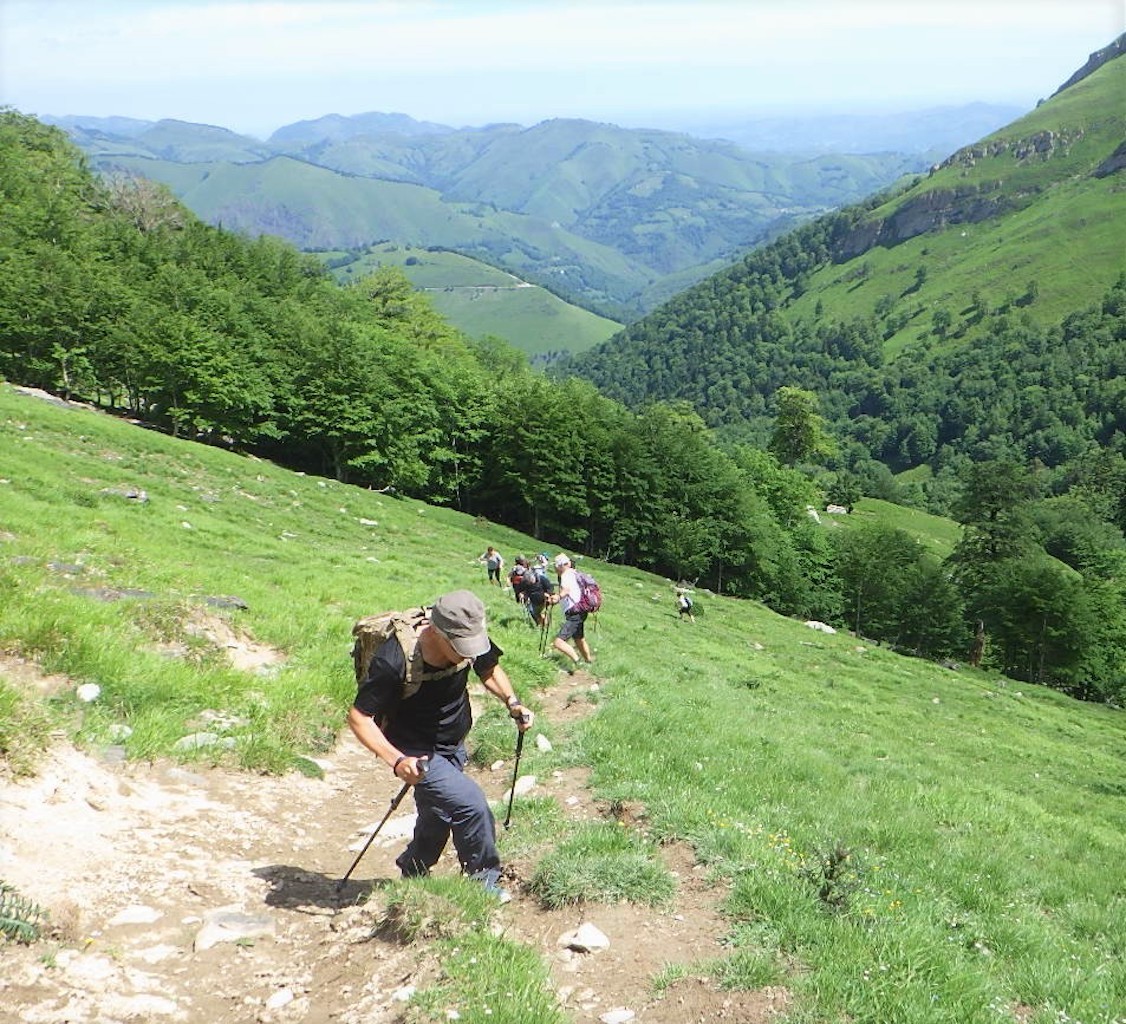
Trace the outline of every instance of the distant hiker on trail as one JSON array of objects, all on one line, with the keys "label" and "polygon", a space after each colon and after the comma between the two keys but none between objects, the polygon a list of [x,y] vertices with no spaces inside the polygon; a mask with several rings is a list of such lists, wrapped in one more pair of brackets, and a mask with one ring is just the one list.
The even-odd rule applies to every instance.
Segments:
[{"label": "distant hiker on trail", "polygon": [[510,897],[499,885],[501,866],[496,843],[496,823],[485,795],[476,782],[463,773],[469,757],[464,742],[473,722],[467,685],[471,665],[484,687],[504,704],[522,734],[532,725],[532,714],[514,693],[512,683],[498,662],[503,652],[488,637],[484,603],[468,589],[442,595],[431,607],[429,621],[418,633],[415,655],[426,674],[419,689],[408,696],[403,689],[408,675],[407,656],[398,637],[391,634],[374,653],[348,715],[348,723],[359,741],[388,765],[397,779],[413,788],[418,817],[411,841],[395,862],[404,877],[426,876],[438,861],[451,835],[462,871],[504,902]]},{"label": "distant hiker on trail", "polygon": [[484,553],[478,558],[478,562],[484,562],[487,568],[489,583],[494,583],[498,586],[503,586],[501,574],[504,564],[504,559],[496,549],[490,545]]},{"label": "distant hiker on trail", "polygon": [[674,588],[677,600],[678,614],[678,621],[683,618],[687,617],[690,622],[695,623],[694,615],[692,610],[694,605],[692,598],[690,589],[678,586]]},{"label": "distant hiker on trail", "polygon": [[[552,604],[561,604],[564,615],[564,620],[553,642],[553,648],[566,656],[570,662],[569,671],[573,671],[580,662],[580,652],[583,660],[589,665],[594,659],[584,635],[586,618],[588,613],[577,608],[581,597],[581,590],[577,574],[569,557],[561,553],[555,557],[554,564],[559,584],[558,592],[547,599]],[[574,640],[574,647],[569,641]]]}]

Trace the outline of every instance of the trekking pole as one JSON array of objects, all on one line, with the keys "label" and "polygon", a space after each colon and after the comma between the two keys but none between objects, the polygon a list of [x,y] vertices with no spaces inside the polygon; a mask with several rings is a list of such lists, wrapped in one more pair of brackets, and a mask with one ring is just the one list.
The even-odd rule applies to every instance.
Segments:
[{"label": "trekking pole", "polygon": [[547,637],[550,630],[550,625],[554,607],[554,604],[548,604],[543,622],[541,626],[541,630],[539,652],[540,656],[543,657],[546,649],[547,641]]},{"label": "trekking pole", "polygon": [[507,813],[503,825],[506,830],[509,828],[511,817],[515,792],[515,788],[524,738],[524,731],[518,731],[515,753],[515,760],[512,784],[510,791]]},{"label": "trekking pole", "polygon": [[[338,895],[390,816],[398,807],[411,787],[411,783],[404,783],[398,793],[391,799],[389,807],[382,819],[373,831],[343,877],[336,883],[335,891]],[[425,774],[425,761],[420,761],[419,766],[420,771]]]}]

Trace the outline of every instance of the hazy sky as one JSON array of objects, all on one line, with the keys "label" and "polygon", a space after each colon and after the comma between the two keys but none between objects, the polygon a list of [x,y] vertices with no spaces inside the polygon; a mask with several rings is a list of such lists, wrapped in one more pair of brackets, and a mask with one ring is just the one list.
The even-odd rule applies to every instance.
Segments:
[{"label": "hazy sky", "polygon": [[165,117],[215,124],[264,137],[281,125],[329,113],[396,112],[456,126],[509,120],[528,125],[550,117],[581,117],[630,125],[672,126],[690,111],[751,117],[785,111],[905,110],[977,100],[1031,106],[1054,91],[1088,56],[1126,30],[1126,0],[700,0],[693,2],[614,0],[172,0],[0,0],[0,103],[34,115],[122,115],[153,120]]}]

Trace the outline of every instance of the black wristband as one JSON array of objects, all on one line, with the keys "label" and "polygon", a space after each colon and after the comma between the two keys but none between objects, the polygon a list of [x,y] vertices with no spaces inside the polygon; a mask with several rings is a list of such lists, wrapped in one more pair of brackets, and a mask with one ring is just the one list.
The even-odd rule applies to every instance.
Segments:
[{"label": "black wristband", "polygon": [[520,705],[520,701],[518,697],[514,694],[506,700],[506,705],[510,708],[515,705]]},{"label": "black wristband", "polygon": [[399,766],[403,761],[407,759],[407,755],[400,755],[396,760],[393,765],[392,770],[393,774],[397,776],[397,770]]}]

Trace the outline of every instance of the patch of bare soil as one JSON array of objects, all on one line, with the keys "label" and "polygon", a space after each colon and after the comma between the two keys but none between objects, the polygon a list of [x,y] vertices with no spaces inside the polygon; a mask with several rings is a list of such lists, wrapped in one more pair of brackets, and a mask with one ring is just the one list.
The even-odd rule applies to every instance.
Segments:
[{"label": "patch of bare soil", "polygon": [[[57,934],[30,946],[0,945],[0,1023],[10,1024],[115,1024],[121,1022],[391,1024],[401,1018],[409,986],[423,986],[436,970],[419,944],[404,946],[378,935],[378,900],[362,906],[361,895],[398,875],[394,862],[414,818],[409,799],[392,815],[343,890],[336,886],[398,789],[389,775],[345,730],[326,766],[325,779],[257,777],[229,770],[111,762],[66,748],[55,750],[37,779],[0,784],[0,878],[51,912]],[[534,865],[514,859],[506,867],[506,882],[516,899],[496,910],[496,925],[545,956],[562,1005],[575,1024],[594,1022],[617,1008],[633,1010],[637,1024],[762,1024],[786,1007],[785,991],[725,992],[692,969],[657,997],[651,979],[669,965],[696,965],[720,955],[725,926],[716,908],[721,896],[681,845],[662,851],[679,884],[675,905],[660,911],[624,905],[545,911],[523,889]],[[550,794],[574,817],[630,816],[640,809],[603,807],[591,798],[581,769],[537,776],[536,792]],[[564,676],[544,699],[541,714],[558,726],[589,712],[592,676]],[[610,948],[590,954],[568,952],[557,941],[586,921],[609,937]],[[489,798],[500,803],[511,783],[511,763],[476,773]],[[535,745],[526,743],[520,774],[535,774]],[[451,854],[438,870],[457,871]]]}]

